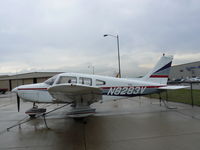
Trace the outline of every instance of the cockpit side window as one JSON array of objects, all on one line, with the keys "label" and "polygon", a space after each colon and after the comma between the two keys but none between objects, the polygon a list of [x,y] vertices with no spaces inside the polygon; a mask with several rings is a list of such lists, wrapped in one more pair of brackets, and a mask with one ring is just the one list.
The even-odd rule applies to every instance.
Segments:
[{"label": "cockpit side window", "polygon": [[107,83],[105,81],[99,80],[97,78],[96,82],[96,86],[106,85],[105,84]]},{"label": "cockpit side window", "polygon": [[92,79],[90,78],[80,77],[79,80],[79,84],[82,84],[92,86]]},{"label": "cockpit side window", "polygon": [[60,76],[59,80],[58,80],[57,84],[68,83],[77,83],[77,78],[76,77],[68,76]]},{"label": "cockpit side window", "polygon": [[50,78],[43,83],[45,83],[49,85],[53,85],[54,82],[57,77],[57,76],[57,75]]}]

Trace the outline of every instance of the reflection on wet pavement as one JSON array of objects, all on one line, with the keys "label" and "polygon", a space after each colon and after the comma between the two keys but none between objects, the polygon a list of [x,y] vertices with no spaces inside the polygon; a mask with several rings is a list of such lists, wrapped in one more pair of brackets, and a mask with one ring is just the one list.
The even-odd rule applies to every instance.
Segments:
[{"label": "reflection on wet pavement", "polygon": [[[18,123],[29,119],[24,112],[28,109],[32,107],[32,103],[21,103],[21,110],[18,114],[17,109],[15,96],[11,94],[0,96],[0,150],[4,149],[23,150],[46,150],[44,149],[53,150],[61,150],[65,149],[72,150],[112,150],[147,149],[151,150],[160,149],[164,150],[175,149],[180,149],[184,150],[199,149],[200,145],[200,108],[182,104],[174,103],[169,104],[176,106],[178,110],[168,110],[162,104],[161,108],[158,100],[145,98],[144,97],[138,98],[138,97],[115,101],[93,104],[92,107],[96,108],[97,113],[93,116],[87,118],[83,120],[75,120],[67,117],[67,112],[71,106],[64,107],[47,115],[46,119],[49,130],[45,125],[44,120],[42,116],[27,122],[8,131],[6,129],[11,126]],[[52,110],[63,105],[39,104],[39,106],[46,107],[48,111]]]}]

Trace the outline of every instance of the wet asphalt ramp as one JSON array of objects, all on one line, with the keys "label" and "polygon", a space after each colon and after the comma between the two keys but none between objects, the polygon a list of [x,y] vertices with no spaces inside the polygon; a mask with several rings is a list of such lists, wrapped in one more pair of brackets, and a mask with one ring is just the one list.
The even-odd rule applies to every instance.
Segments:
[{"label": "wet asphalt ramp", "polygon": [[[93,107],[97,108],[97,112],[95,116],[90,117],[83,121],[81,120],[74,120],[66,116],[67,107],[51,113],[46,116],[46,119],[49,129],[45,127],[43,116],[25,123],[20,126],[13,128],[8,131],[5,129],[23,120],[30,119],[23,113],[33,105],[30,103],[22,103],[20,112],[18,114],[15,98],[10,96],[0,98],[0,150],[26,150],[61,150],[65,149],[70,150],[131,150],[142,150],[146,149],[151,150],[172,150],[176,149],[185,150],[199,150],[200,146],[200,108],[182,104],[170,103],[170,104],[175,106],[179,109],[173,110],[168,110],[162,104],[161,108],[158,100],[155,100],[141,97],[126,99],[125,100],[94,104]],[[47,110],[51,110],[57,107],[57,105],[49,105]]]}]

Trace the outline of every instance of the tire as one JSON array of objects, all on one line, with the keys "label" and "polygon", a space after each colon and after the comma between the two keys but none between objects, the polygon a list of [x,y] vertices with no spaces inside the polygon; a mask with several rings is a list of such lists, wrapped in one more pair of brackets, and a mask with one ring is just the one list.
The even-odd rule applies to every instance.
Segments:
[{"label": "tire", "polygon": [[30,118],[35,118],[36,115],[32,115],[34,114],[30,115],[29,114]]}]

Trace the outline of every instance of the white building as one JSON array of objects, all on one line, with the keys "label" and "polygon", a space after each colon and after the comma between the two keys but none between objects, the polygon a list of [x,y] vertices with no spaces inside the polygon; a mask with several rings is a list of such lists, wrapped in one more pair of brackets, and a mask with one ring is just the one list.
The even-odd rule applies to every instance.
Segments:
[{"label": "white building", "polygon": [[169,78],[170,80],[181,79],[185,79],[193,77],[200,77],[200,61],[196,61],[198,62],[195,62],[184,64],[172,66],[170,72]]}]

